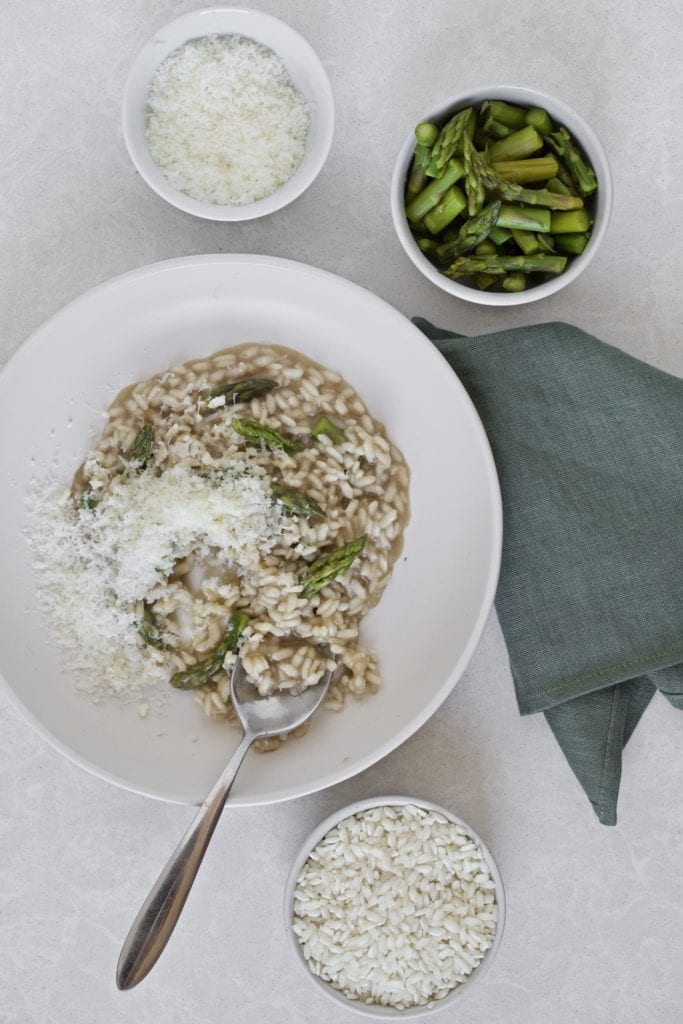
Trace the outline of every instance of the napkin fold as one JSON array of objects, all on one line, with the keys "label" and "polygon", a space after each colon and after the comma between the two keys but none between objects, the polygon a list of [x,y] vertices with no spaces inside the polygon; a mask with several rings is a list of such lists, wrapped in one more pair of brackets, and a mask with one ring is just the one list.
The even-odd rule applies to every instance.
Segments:
[{"label": "napkin fold", "polygon": [[507,645],[520,713],[543,713],[602,824],[615,825],[623,748],[657,689],[676,707],[683,709],[683,382],[565,323],[550,323],[469,338],[439,329],[420,317],[414,321],[445,356],[472,398],[488,435],[501,483],[504,517],[503,557],[495,605]]}]

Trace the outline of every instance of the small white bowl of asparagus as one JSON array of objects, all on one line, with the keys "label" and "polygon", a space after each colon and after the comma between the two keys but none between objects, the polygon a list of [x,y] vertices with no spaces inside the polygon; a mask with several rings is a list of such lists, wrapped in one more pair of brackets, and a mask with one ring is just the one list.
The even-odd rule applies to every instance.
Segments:
[{"label": "small white bowl of asparagus", "polygon": [[561,101],[536,90],[512,86],[485,86],[453,97],[423,118],[405,141],[395,167],[391,189],[392,216],[401,245],[417,268],[440,289],[468,301],[491,306],[514,306],[547,297],[574,281],[595,255],[607,229],[612,207],[612,182],[607,158],[596,136],[584,119]]}]

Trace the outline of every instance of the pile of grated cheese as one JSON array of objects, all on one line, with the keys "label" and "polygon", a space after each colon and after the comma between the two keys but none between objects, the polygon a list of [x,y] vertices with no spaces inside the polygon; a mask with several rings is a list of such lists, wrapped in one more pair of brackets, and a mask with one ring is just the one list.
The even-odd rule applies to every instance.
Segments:
[{"label": "pile of grated cheese", "polygon": [[290,78],[281,59],[271,49],[245,37],[212,35],[193,40],[173,51],[159,67],[149,92],[147,116],[147,140],[152,157],[172,185],[194,199],[221,205],[246,205],[270,195],[292,177],[304,156],[310,120],[306,102]]},{"label": "pile of grated cheese", "polygon": [[139,697],[146,683],[168,678],[168,669],[154,661],[138,640],[136,603],[164,579],[176,560],[193,552],[198,559],[213,554],[244,574],[257,565],[260,555],[272,549],[282,529],[282,519],[263,478],[249,474],[247,464],[237,461],[210,476],[201,476],[180,464],[155,477],[147,472],[119,478],[95,509],[76,509],[68,491],[58,496],[45,490],[33,505],[31,539],[39,596],[51,631],[76,679],[78,687],[97,699],[110,695],[128,698]]}]

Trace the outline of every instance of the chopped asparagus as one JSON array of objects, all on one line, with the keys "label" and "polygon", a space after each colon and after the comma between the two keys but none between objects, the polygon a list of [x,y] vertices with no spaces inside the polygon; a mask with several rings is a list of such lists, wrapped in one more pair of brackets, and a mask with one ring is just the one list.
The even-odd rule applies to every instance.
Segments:
[{"label": "chopped asparagus", "polygon": [[548,209],[523,207],[507,204],[502,204],[498,218],[496,222],[497,226],[517,230],[523,230],[535,232],[550,232],[551,214]]},{"label": "chopped asparagus", "polygon": [[438,178],[442,175],[447,164],[458,151],[466,130],[470,125],[472,131],[474,126],[472,122],[474,115],[474,108],[468,107],[456,113],[444,126],[432,148],[431,159],[426,172],[429,177]]},{"label": "chopped asparagus", "polygon": [[533,126],[529,125],[490,146],[487,155],[490,162],[524,159],[543,148],[544,140]]},{"label": "chopped asparagus", "polygon": [[210,413],[227,406],[248,402],[267,393],[278,386],[278,382],[264,378],[248,378],[236,381],[227,382],[211,390],[204,404],[205,412]]},{"label": "chopped asparagus", "polygon": [[503,289],[508,292],[518,292],[523,291],[526,287],[526,279],[524,274],[520,272],[515,272],[506,275],[503,280],[502,285]]},{"label": "chopped asparagus", "polygon": [[550,219],[550,231],[552,235],[572,233],[582,233],[588,230],[591,225],[591,218],[588,212],[584,209],[560,213],[552,213]]},{"label": "chopped asparagus", "polygon": [[514,240],[521,252],[526,255],[530,255],[539,251],[540,247],[537,240],[537,236],[531,231],[517,229],[513,229],[511,233]]},{"label": "chopped asparagus", "polygon": [[135,464],[139,469],[143,469],[152,456],[154,447],[155,431],[153,426],[149,424],[144,424],[137,434],[133,443],[126,456],[128,461]]},{"label": "chopped asparagus", "polygon": [[463,153],[465,172],[465,189],[468,199],[468,208],[469,216],[473,217],[482,210],[485,200],[485,186],[481,172],[481,161],[477,154],[473,143],[466,137],[463,142]]},{"label": "chopped asparagus", "polygon": [[318,418],[312,428],[311,433],[316,438],[322,435],[328,436],[335,446],[341,444],[349,440],[343,429],[335,424],[327,417],[323,415]]},{"label": "chopped asparagus", "polygon": [[525,123],[533,127],[543,136],[547,136],[552,130],[552,122],[547,112],[543,108],[537,107],[532,107],[527,110],[525,114]]},{"label": "chopped asparagus", "polygon": [[281,450],[291,454],[301,451],[303,447],[299,442],[294,439],[281,434],[271,428],[257,422],[234,417],[231,422],[233,429],[241,436],[253,444],[264,445],[273,451]]},{"label": "chopped asparagus", "polygon": [[474,253],[477,255],[492,255],[497,253],[497,247],[490,239],[486,239],[474,248]]},{"label": "chopped asparagus", "polygon": [[504,199],[514,202],[523,202],[530,205],[567,210],[583,207],[583,201],[578,197],[553,194],[544,189],[527,189],[517,184],[507,181],[498,174],[491,165],[478,154],[469,140],[465,139],[464,157],[466,172],[466,189],[470,195],[469,189],[476,190],[477,196],[487,189],[497,193]]},{"label": "chopped asparagus", "polygon": [[194,689],[209,682],[212,677],[223,667],[223,663],[227,654],[237,652],[241,636],[249,621],[248,617],[245,612],[237,612],[231,617],[225,637],[213,653],[198,662],[191,668],[176,672],[170,679],[170,684],[177,689],[188,690]]},{"label": "chopped asparagus", "polygon": [[439,203],[450,187],[458,181],[465,173],[463,164],[457,160],[451,160],[446,167],[441,177],[430,182],[406,207],[406,214],[410,222],[414,225],[421,221],[425,215]]},{"label": "chopped asparagus", "polygon": [[490,116],[503,125],[517,131],[525,126],[525,108],[507,103],[507,102],[499,100],[487,100],[482,104],[480,113],[486,116]]},{"label": "chopped asparagus", "polygon": [[494,225],[489,232],[489,238],[497,246],[502,245],[511,239],[511,232],[506,228],[501,227],[497,225]]},{"label": "chopped asparagus", "polygon": [[438,234],[454,220],[467,206],[467,199],[460,186],[454,185],[447,192],[439,204],[424,216],[424,224],[432,234]]},{"label": "chopped asparagus", "polygon": [[166,645],[163,636],[163,632],[159,626],[151,608],[147,603],[143,603],[143,615],[142,619],[136,622],[136,627],[139,634],[145,644],[161,649],[165,649]]},{"label": "chopped asparagus", "polygon": [[450,262],[457,256],[469,251],[486,239],[491,229],[497,221],[501,208],[501,203],[497,201],[490,204],[478,214],[467,221],[462,226],[456,239],[450,242],[445,243],[437,249],[437,256],[444,262]]},{"label": "chopped asparagus", "polygon": [[445,272],[448,277],[455,278],[472,275],[476,273],[503,274],[518,271],[524,273],[550,273],[559,274],[564,270],[568,258],[556,256],[535,254],[530,256],[518,255],[507,255],[476,257],[468,256],[458,257],[454,262]]},{"label": "chopped asparagus", "polygon": [[568,233],[566,234],[559,234],[556,240],[557,249],[572,255],[580,255],[585,249],[589,240],[587,234],[575,233]]},{"label": "chopped asparagus", "polygon": [[[546,182],[556,174],[558,169],[557,160],[552,156],[541,157],[515,161],[498,161],[492,164],[494,171],[501,177],[507,181],[519,184]],[[552,190],[548,184],[548,190]]]},{"label": "chopped asparagus", "polygon": [[[556,176],[549,179],[546,184],[547,190],[557,193],[567,195],[577,194],[569,188],[559,177]],[[559,170],[559,164],[558,166],[558,172]]]},{"label": "chopped asparagus", "polygon": [[489,113],[486,116],[482,124],[482,129],[486,136],[498,140],[505,138],[513,133],[515,129],[507,126],[498,121]]},{"label": "chopped asparagus", "polygon": [[87,490],[81,494],[78,500],[78,504],[80,508],[87,509],[92,511],[96,508],[99,502],[91,490]]},{"label": "chopped asparagus", "polygon": [[548,143],[551,147],[565,162],[578,187],[579,192],[583,196],[589,195],[597,189],[597,178],[591,166],[584,160],[566,128],[560,127],[558,131],[550,133],[548,137]]},{"label": "chopped asparagus", "polygon": [[415,129],[415,134],[417,142],[415,149],[412,165],[406,188],[406,199],[410,199],[416,196],[423,189],[426,179],[426,170],[431,157],[431,149],[438,136],[438,130],[434,124],[424,122],[417,125]]},{"label": "chopped asparagus", "polygon": [[497,277],[493,275],[485,273],[477,273],[472,275],[472,279],[476,286],[480,290],[486,290],[496,283],[497,283]]},{"label": "chopped asparagus", "polygon": [[549,234],[539,233],[536,236],[536,240],[538,244],[538,251],[553,254],[555,250],[553,243],[553,238]]},{"label": "chopped asparagus", "polygon": [[362,551],[368,538],[365,534],[356,539],[315,560],[309,567],[302,579],[302,596],[307,598],[312,596],[349,568]]},{"label": "chopped asparagus", "polygon": [[281,504],[286,514],[308,518],[325,518],[327,513],[311,498],[302,492],[290,489],[282,485],[274,484],[271,491],[274,498]]}]

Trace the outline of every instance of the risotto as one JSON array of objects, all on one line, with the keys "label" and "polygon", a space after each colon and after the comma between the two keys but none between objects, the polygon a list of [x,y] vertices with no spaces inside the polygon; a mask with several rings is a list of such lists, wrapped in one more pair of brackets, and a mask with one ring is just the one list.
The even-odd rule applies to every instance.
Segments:
[{"label": "risotto", "polygon": [[88,595],[90,612],[57,596],[56,559],[37,558],[57,636],[80,648],[79,665],[91,680],[97,676],[97,694],[135,695],[138,685],[162,681],[191,692],[207,714],[233,719],[229,696],[230,674],[238,655],[260,693],[315,685],[328,668],[336,668],[326,704],[340,710],[348,693],[359,697],[376,689],[379,679],[375,656],[359,642],[359,625],[366,612],[380,599],[400,551],[408,512],[408,467],[380,424],[370,416],[357,392],[339,375],[292,350],[259,344],[245,344],[194,360],[127,387],[112,402],[103,436],[77,472],[71,492],[51,518],[50,531],[68,536],[70,551],[63,569],[73,577],[69,590]]}]

